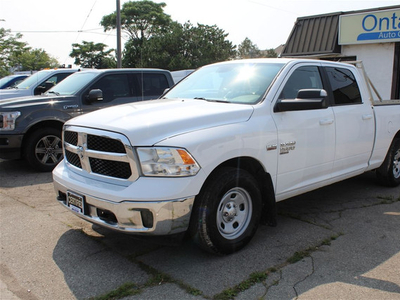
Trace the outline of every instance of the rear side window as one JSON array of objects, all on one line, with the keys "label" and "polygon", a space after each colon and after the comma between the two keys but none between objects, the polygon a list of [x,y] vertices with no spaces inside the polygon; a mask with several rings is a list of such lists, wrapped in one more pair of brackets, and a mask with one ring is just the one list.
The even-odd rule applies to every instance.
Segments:
[{"label": "rear side window", "polygon": [[153,97],[157,98],[162,95],[165,90],[170,87],[168,83],[168,81],[165,75],[164,74],[150,73],[143,73],[138,75],[139,79],[139,82],[141,82],[142,90],[142,96],[145,97]]},{"label": "rear side window", "polygon": [[356,80],[353,74],[350,70],[343,68],[331,67],[327,67],[326,70],[333,93],[335,105],[353,104],[362,103],[361,98],[360,91]]}]

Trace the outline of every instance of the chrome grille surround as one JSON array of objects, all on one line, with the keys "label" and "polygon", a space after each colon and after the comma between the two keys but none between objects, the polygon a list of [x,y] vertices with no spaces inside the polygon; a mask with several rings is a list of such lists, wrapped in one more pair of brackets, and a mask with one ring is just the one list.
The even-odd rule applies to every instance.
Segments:
[{"label": "chrome grille surround", "polygon": [[135,154],[131,145],[126,136],[118,133],[102,130],[76,126],[70,126],[66,125],[63,132],[64,158],[67,166],[75,172],[81,173],[81,175],[95,179],[100,179],[112,180],[119,184],[133,182],[139,177]]}]

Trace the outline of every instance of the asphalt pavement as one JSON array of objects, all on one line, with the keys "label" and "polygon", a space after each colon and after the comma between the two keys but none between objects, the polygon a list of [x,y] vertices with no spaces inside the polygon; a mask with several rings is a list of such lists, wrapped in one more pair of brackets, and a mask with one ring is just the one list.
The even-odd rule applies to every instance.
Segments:
[{"label": "asphalt pavement", "polygon": [[278,203],[278,227],[261,226],[250,244],[242,250],[229,256],[217,256],[200,251],[191,241],[182,241],[172,238],[139,238],[107,230],[83,221],[68,211],[56,201],[50,173],[38,173],[33,171],[22,161],[0,161],[0,299],[105,299],[335,299],[400,299],[400,187],[388,188],[378,185],[372,172]]}]

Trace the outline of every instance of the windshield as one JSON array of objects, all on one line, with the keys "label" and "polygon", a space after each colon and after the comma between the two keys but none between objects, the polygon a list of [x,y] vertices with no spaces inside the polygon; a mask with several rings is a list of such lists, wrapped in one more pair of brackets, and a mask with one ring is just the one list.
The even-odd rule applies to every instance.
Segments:
[{"label": "windshield", "polygon": [[38,72],[33,74],[23,81],[17,85],[15,87],[18,89],[27,89],[31,86],[37,83],[37,82],[41,82],[46,78],[50,71],[40,71]]},{"label": "windshield", "polygon": [[4,77],[0,79],[0,86],[6,83],[10,80],[10,77],[6,76],[8,77]]},{"label": "windshield", "polygon": [[256,62],[245,62],[218,64],[203,67],[187,77],[166,94],[164,98],[181,98],[202,99],[212,101],[220,101],[232,103],[253,104],[257,103],[261,100],[272,81],[283,66],[283,63],[272,63]]},{"label": "windshield", "polygon": [[10,81],[14,78],[16,77],[14,76],[7,76],[0,79],[0,86],[2,86],[9,82]]},{"label": "windshield", "polygon": [[96,72],[78,72],[69,76],[58,84],[45,93],[47,94],[68,95],[73,95],[77,93],[79,91],[95,77],[100,73]]}]

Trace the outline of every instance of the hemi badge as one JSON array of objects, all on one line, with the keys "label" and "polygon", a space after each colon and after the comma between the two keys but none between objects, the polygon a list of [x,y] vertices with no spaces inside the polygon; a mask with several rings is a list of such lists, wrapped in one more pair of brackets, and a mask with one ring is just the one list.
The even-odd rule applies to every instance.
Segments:
[{"label": "hemi badge", "polygon": [[277,145],[276,144],[274,145],[267,145],[267,151],[276,150],[277,149]]}]

